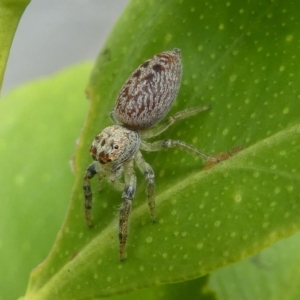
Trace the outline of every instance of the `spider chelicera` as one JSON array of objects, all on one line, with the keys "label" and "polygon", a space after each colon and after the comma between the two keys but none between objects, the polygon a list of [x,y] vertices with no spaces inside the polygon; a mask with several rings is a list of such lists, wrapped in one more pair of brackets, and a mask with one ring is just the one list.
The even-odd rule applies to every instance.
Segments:
[{"label": "spider chelicera", "polygon": [[[179,48],[172,51],[163,52],[156,55],[142,64],[132,73],[123,86],[119,94],[114,108],[111,112],[110,116],[115,125],[107,127],[95,137],[90,149],[94,162],[88,167],[84,176],[83,187],[85,202],[85,215],[88,226],[92,226],[91,210],[92,206],[92,193],[89,180],[97,173],[100,181],[105,178],[116,188],[123,191],[122,196],[123,202],[120,209],[119,222],[119,248],[121,261],[125,260],[125,248],[127,239],[129,216],[136,189],[136,176],[134,170],[134,162],[144,175],[147,185],[146,191],[148,203],[152,220],[156,222],[155,207],[155,192],[154,173],[152,168],[144,159],[140,150],[149,151],[157,151],[168,148],[178,148],[184,150],[193,155],[199,156],[206,160],[218,162],[218,158],[209,156],[183,141],[167,139],[148,143],[146,139],[157,136],[177,121],[210,109],[209,105],[197,108],[190,108],[175,114],[159,125],[152,127],[163,119],[171,108],[177,94],[180,84],[182,70]],[[124,182],[120,181],[123,175]]]}]

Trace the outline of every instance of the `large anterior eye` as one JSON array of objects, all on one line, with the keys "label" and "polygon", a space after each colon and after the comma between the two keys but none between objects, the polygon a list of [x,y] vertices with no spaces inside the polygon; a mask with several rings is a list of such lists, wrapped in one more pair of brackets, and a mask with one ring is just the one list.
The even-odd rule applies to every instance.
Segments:
[{"label": "large anterior eye", "polygon": [[114,150],[115,149],[119,149],[119,146],[117,145],[113,145]]}]

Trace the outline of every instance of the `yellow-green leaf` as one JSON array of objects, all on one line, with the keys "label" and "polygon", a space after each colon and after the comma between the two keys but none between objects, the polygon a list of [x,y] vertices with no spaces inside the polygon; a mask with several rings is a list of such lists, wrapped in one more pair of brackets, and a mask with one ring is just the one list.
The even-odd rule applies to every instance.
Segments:
[{"label": "yellow-green leaf", "polygon": [[0,164],[1,168],[0,177],[0,261],[1,269],[0,292],[0,299],[6,300],[13,299],[25,294],[29,274],[45,257],[51,248],[66,212],[74,179],[70,163],[75,150],[76,144],[88,107],[83,91],[91,68],[91,64],[83,64],[47,78],[42,79],[18,88],[5,96],[0,102]]},{"label": "yellow-green leaf", "polygon": [[1,90],[3,79],[5,69],[12,41],[19,22],[22,15],[27,5],[29,4],[30,0],[1,0],[0,3],[0,90]]},{"label": "yellow-green leaf", "polygon": [[[76,177],[69,211],[56,241],[48,257],[32,274],[25,299],[92,299],[165,283],[174,283],[199,277],[251,255],[280,239],[291,235],[300,230],[299,173],[298,154],[300,146],[300,126],[298,108],[300,95],[298,54],[300,35],[298,28],[300,20],[299,4],[293,1],[254,1],[243,3],[237,0],[224,3],[186,0],[187,1],[131,1],[108,40],[95,65],[87,91],[91,101],[90,112],[80,139],[75,159]],[[128,258],[125,263],[118,262],[117,209],[121,202],[121,194],[113,190],[106,185],[101,193],[97,193],[97,183],[93,182],[94,198],[94,229],[88,229],[85,224],[83,210],[82,179],[85,169],[91,161],[87,150],[94,136],[110,123],[108,114],[124,81],[139,64],[154,54],[174,47],[181,48],[184,69],[181,90],[172,112],[209,103],[213,104],[212,110],[174,125],[161,138],[180,139],[193,144],[211,154],[226,152],[239,146],[244,149],[231,158],[207,170],[203,170],[202,162],[181,152],[172,150],[144,155],[156,173],[157,211],[159,222],[153,226],[150,220],[144,192],[145,186],[142,176],[138,177],[138,189],[131,217],[130,232],[127,250]]]},{"label": "yellow-green leaf", "polygon": [[220,300],[245,299],[256,299],[260,300],[269,299],[279,300],[283,299],[288,300],[298,300],[300,297],[300,291],[299,287],[300,279],[300,272],[299,267],[300,255],[299,251],[300,243],[300,235],[299,233],[289,238],[281,241],[266,249],[252,257],[239,263],[233,264],[217,271],[212,274],[210,286],[215,290],[218,295]]}]

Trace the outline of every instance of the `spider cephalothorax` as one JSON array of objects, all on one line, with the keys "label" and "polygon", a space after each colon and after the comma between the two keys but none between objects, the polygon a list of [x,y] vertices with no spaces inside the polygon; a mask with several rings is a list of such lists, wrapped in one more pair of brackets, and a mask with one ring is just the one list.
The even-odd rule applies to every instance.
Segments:
[{"label": "spider cephalothorax", "polygon": [[[218,161],[218,159],[207,155],[190,145],[178,140],[161,140],[149,143],[146,139],[159,135],[175,122],[209,109],[208,105],[203,107],[187,109],[172,116],[160,125],[154,126],[163,119],[170,109],[175,99],[180,85],[181,73],[180,49],[174,49],[173,51],[165,52],[156,55],[142,64],[132,73],[123,86],[118,96],[115,106],[110,115],[115,125],[107,127],[95,137],[90,149],[94,161],[87,169],[84,177],[83,186],[85,201],[85,213],[88,226],[92,225],[91,215],[92,201],[92,194],[89,180],[97,173],[100,181],[105,178],[109,181],[118,189],[123,190],[122,198],[123,202],[120,210],[119,225],[120,260],[124,260],[128,229],[128,220],[136,188],[136,176],[134,170],[134,162],[144,175],[147,182],[147,198],[152,220],[156,221],[155,210],[154,179],[154,173],[152,168],[144,159],[140,150],[149,151],[157,151],[168,148],[178,148],[199,156],[207,160]],[[124,174],[124,182],[120,181]]]},{"label": "spider cephalothorax", "polygon": [[95,138],[90,148],[90,151],[94,160],[98,161],[102,164],[110,163],[113,165],[118,165],[122,163],[132,156],[136,152],[139,147],[140,141],[140,134],[136,131],[130,130],[122,126],[117,125],[113,125],[106,128],[98,135]]}]

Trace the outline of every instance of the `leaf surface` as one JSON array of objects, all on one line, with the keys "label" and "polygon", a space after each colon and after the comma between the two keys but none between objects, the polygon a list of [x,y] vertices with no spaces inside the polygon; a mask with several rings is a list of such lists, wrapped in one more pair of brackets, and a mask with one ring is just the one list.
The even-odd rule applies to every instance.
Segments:
[{"label": "leaf surface", "polygon": [[[298,108],[300,97],[298,63],[300,10],[294,8],[300,4],[290,0],[283,3],[275,1],[241,3],[237,0],[225,3],[190,1],[131,1],[100,54],[91,76],[87,91],[91,101],[90,111],[76,153],[76,178],[69,212],[52,250],[46,260],[32,273],[27,299],[92,299],[165,283],[175,283],[202,276],[230,263],[238,261],[257,252],[278,240],[299,231],[300,225],[299,213],[299,166],[296,162],[298,157],[300,141],[300,128]],[[142,177],[138,177],[138,190],[131,216],[130,231],[127,250],[128,260],[123,264],[118,262],[117,209],[121,202],[121,194],[105,186],[101,193],[97,193],[97,183],[93,182],[94,198],[93,215],[95,226],[92,230],[86,227],[83,215],[82,177],[91,160],[87,151],[94,136],[106,126],[110,124],[108,114],[124,81],[137,66],[152,55],[176,47],[181,49],[184,69],[181,89],[172,113],[190,107],[213,103],[212,110],[174,125],[161,138],[180,139],[193,144],[208,153],[215,154],[227,152],[240,146],[244,149],[231,158],[205,171],[201,161],[175,150],[145,154],[145,158],[153,167],[156,174],[157,210],[159,222],[153,226],[150,220],[144,192],[145,184]]]}]

